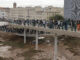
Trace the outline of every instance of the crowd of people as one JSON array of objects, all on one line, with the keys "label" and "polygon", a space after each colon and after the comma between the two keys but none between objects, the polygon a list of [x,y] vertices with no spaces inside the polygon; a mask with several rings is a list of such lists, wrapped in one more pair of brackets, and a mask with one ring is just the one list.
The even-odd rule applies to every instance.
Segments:
[{"label": "crowd of people", "polygon": [[[29,25],[41,27],[53,29],[59,29],[68,30],[75,31],[75,32],[80,30],[80,21],[72,20],[55,20],[57,21],[49,20],[7,20],[8,22],[13,24],[24,25],[29,26]],[[7,26],[0,26],[0,30],[8,32],[19,33],[24,33],[24,29],[23,28],[19,29],[15,28],[7,28]],[[30,32],[35,32],[33,30]],[[28,32],[29,32],[28,28],[27,31]]]},{"label": "crowd of people", "polygon": [[[6,32],[16,33],[23,34],[24,32],[24,28],[18,28],[20,29],[16,28],[8,28],[8,26],[4,25],[6,26],[0,26],[0,30]],[[30,33],[31,34],[35,34],[36,32],[36,30],[32,30],[26,29],[26,33],[29,34]],[[46,32],[40,31],[39,34],[42,34]]]},{"label": "crowd of people", "polygon": [[41,27],[47,28],[46,27],[53,29],[62,29],[66,30],[70,29],[72,31],[79,31],[80,29],[80,21],[72,20],[59,20],[55,21],[51,20],[14,20],[10,22],[13,23],[21,25],[25,25],[29,26],[29,25]]}]

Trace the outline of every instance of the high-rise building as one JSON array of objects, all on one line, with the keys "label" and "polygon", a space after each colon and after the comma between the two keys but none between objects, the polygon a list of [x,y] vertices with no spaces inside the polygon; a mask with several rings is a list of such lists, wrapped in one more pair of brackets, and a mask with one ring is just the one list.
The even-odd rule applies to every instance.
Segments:
[{"label": "high-rise building", "polygon": [[64,18],[66,19],[79,20],[80,20],[80,0],[64,0]]}]

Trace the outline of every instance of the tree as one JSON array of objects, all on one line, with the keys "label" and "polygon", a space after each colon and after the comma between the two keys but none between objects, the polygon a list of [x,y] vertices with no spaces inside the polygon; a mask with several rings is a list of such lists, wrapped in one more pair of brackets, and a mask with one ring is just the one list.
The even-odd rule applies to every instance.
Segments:
[{"label": "tree", "polygon": [[57,15],[49,17],[50,20],[64,20],[63,16],[57,14]]}]

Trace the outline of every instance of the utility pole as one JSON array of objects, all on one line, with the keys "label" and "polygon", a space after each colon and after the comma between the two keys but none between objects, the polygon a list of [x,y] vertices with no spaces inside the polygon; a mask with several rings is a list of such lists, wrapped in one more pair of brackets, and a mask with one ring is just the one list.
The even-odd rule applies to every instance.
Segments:
[{"label": "utility pole", "polygon": [[[28,28],[30,25],[30,17],[29,10],[30,10],[28,6],[28,21],[29,19],[28,25],[29,23]],[[30,33],[30,28],[29,30],[29,35]]]},{"label": "utility pole", "polygon": [[29,12],[29,6],[28,8],[28,20],[30,16],[29,15],[30,15]]}]

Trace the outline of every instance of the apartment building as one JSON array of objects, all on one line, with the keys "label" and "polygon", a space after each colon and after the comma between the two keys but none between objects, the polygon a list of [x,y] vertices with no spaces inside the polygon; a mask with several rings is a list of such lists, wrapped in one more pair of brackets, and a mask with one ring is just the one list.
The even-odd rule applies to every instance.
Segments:
[{"label": "apartment building", "polygon": [[34,19],[38,20],[36,19],[42,20],[40,19],[47,20],[48,20],[50,16],[57,15],[55,14],[59,14],[63,16],[64,16],[63,13],[64,15],[63,10],[63,8],[58,8],[50,6],[43,8],[41,6],[29,7],[17,7],[17,4],[15,3],[13,3],[13,8],[8,8],[4,9],[7,15],[7,19],[13,19],[14,20],[21,19],[25,20],[28,19],[32,20],[30,19]]},{"label": "apartment building", "polygon": [[10,10],[10,8],[5,7],[7,8],[1,7],[0,8],[0,18],[4,18],[8,19]]}]

